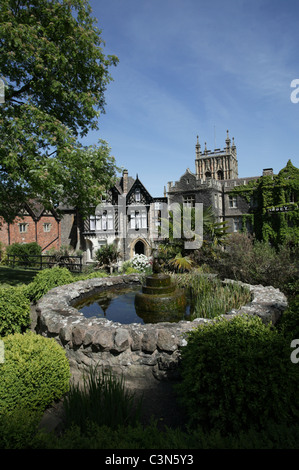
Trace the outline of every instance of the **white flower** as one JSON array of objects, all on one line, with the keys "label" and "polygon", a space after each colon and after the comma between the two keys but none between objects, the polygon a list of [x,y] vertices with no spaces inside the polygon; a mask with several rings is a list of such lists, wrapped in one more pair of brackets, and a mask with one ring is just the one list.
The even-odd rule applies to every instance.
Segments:
[{"label": "white flower", "polygon": [[143,254],[135,254],[131,261],[131,266],[139,270],[143,271],[147,268],[151,266],[150,259],[151,258],[149,258]]}]

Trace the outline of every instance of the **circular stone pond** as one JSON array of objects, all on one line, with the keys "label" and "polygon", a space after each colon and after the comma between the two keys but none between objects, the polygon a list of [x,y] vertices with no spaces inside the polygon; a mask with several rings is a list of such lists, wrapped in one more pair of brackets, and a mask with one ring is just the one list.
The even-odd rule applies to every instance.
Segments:
[{"label": "circular stone pond", "polygon": [[123,324],[129,324],[134,323],[141,324],[167,322],[178,322],[182,320],[190,320],[191,308],[184,290],[178,289],[171,279],[169,275],[157,274],[147,276],[144,286],[121,286],[117,285],[101,292],[97,293],[77,302],[73,303],[74,307],[87,318],[95,317],[102,318]]},{"label": "circular stone pond", "polygon": [[136,295],[141,293],[140,286],[133,286],[129,287],[115,287],[97,294],[93,295],[86,299],[72,305],[87,318],[95,317],[105,319],[123,324],[133,324],[131,323],[143,324],[165,322],[178,322],[182,320],[190,320],[190,306],[187,302],[182,311],[176,312],[169,310],[159,312],[150,310],[144,310],[141,305],[136,305]]},{"label": "circular stone pond", "polygon": [[[185,317],[177,322],[162,321],[157,323],[136,322],[130,323],[123,323],[109,319],[104,316],[86,316],[74,307],[91,296],[105,293],[106,297],[115,290],[128,289],[141,289],[141,276],[137,274],[120,276],[113,276],[105,278],[95,278],[55,288],[48,292],[38,303],[35,308],[37,319],[35,330],[38,334],[55,339],[65,350],[70,363],[73,380],[79,380],[88,368],[96,365],[117,375],[124,377],[128,386],[134,389],[151,390],[151,394],[161,389],[162,382],[176,379],[178,375],[177,367],[180,359],[180,351],[187,343],[187,333],[200,324],[204,325],[214,320],[199,318],[189,322]],[[288,304],[286,298],[279,290],[271,287],[245,285],[251,291],[252,299],[250,303],[238,310],[233,310],[226,315],[227,320],[242,313],[257,315],[266,323],[271,321],[274,325]]]}]

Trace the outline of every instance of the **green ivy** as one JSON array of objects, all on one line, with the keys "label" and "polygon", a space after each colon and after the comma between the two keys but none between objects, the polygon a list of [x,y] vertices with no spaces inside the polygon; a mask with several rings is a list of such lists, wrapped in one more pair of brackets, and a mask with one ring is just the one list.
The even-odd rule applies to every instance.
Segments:
[{"label": "green ivy", "polygon": [[251,220],[255,236],[259,240],[267,241],[276,246],[283,243],[291,241],[297,244],[299,240],[299,169],[294,166],[289,159],[286,166],[276,175],[265,175],[256,180],[250,181],[247,185],[240,187],[235,187],[230,194],[237,194],[245,199],[249,204],[253,202],[256,203],[250,207],[248,214],[244,214],[242,218],[243,224],[243,230],[245,230],[247,217]]}]

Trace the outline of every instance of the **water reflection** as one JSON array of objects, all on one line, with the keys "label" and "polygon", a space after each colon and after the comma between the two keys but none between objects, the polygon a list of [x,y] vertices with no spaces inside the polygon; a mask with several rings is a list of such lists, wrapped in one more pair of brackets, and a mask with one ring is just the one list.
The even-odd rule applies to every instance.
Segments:
[{"label": "water reflection", "polygon": [[177,322],[181,320],[190,320],[190,308],[188,304],[185,312],[176,313],[170,312],[147,312],[142,310],[142,306],[137,308],[135,306],[135,294],[141,290],[140,286],[137,287],[115,288],[110,288],[109,291],[104,291],[86,299],[75,306],[86,318],[96,317],[99,318],[105,318],[112,321],[124,324],[137,323],[142,324],[164,322]]}]

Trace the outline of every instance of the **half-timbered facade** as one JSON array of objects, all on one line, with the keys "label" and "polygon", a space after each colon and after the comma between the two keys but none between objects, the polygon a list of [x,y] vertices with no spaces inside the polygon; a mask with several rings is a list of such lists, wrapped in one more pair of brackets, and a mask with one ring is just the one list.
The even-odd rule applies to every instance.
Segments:
[{"label": "half-timbered facade", "polygon": [[87,262],[93,260],[95,256],[95,252],[104,245],[114,243],[119,251],[122,260],[127,260],[132,258],[136,254],[144,254],[150,257],[154,243],[158,240],[157,226],[160,222],[161,214],[161,207],[162,203],[167,203],[167,199],[163,197],[159,198],[152,197],[137,175],[135,179],[128,175],[128,171],[124,170],[122,176],[113,187],[108,190],[102,201],[95,209],[94,213],[84,223],[83,234]]}]

